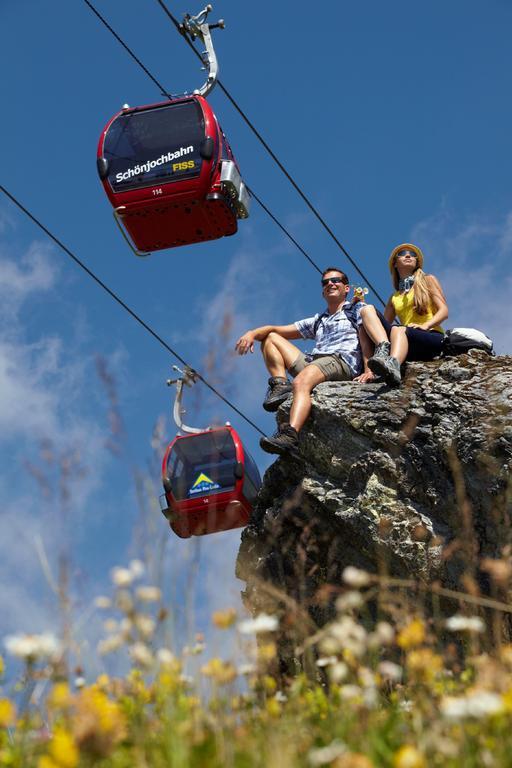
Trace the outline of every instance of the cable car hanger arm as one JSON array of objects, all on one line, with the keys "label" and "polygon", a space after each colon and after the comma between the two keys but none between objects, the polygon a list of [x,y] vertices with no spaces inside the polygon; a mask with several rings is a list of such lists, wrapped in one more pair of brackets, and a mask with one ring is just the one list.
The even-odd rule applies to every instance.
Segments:
[{"label": "cable car hanger arm", "polygon": [[190,427],[184,424],[182,418],[185,412],[182,404],[183,390],[184,385],[191,387],[200,378],[197,372],[188,366],[185,366],[185,370],[182,370],[177,366],[173,364],[172,369],[182,375],[178,379],[167,379],[167,386],[176,385],[176,394],[173,409],[173,418],[179,430],[186,433],[197,434],[204,432],[204,430],[199,428]]},{"label": "cable car hanger arm", "polygon": [[210,32],[211,29],[218,28],[224,29],[225,25],[224,20],[220,19],[216,24],[208,24],[206,21],[208,15],[213,9],[212,5],[208,4],[202,11],[195,16],[185,13],[183,23],[178,27],[181,34],[185,36],[189,35],[192,42],[198,37],[206,46],[206,50],[200,55],[204,65],[204,69],[208,69],[208,76],[207,80],[201,88],[194,91],[194,94],[206,97],[213,89],[216,84],[218,76],[218,63],[213,44]]}]

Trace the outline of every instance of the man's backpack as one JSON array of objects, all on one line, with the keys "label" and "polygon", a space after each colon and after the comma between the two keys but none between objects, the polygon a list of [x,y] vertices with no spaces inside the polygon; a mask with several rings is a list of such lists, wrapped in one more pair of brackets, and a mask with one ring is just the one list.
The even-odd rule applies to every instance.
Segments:
[{"label": "man's backpack", "polygon": [[489,337],[479,330],[471,328],[455,328],[445,332],[442,344],[441,356],[453,356],[465,353],[472,349],[480,349],[485,351],[491,355],[495,355],[493,347],[493,342]]},{"label": "man's backpack", "polygon": [[[357,302],[353,302],[349,307],[344,307],[343,311],[352,326],[356,332],[358,331],[357,318],[357,310],[356,308]],[[328,313],[324,312],[317,318],[314,324],[313,331],[316,337],[317,331],[320,325],[322,318]]]}]

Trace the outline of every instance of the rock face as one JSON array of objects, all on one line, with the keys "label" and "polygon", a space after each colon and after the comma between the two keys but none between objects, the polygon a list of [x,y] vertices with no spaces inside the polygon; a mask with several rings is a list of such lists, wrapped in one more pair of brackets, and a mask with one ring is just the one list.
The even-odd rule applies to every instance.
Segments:
[{"label": "rock face", "polygon": [[[512,430],[512,357],[490,357],[482,351],[456,357],[408,365],[403,386],[394,390],[380,383],[361,385],[351,382],[321,384],[314,392],[312,413],[300,436],[300,460],[278,458],[265,475],[259,502],[243,535],[237,563],[237,575],[246,582],[245,601],[253,613],[293,604],[306,623],[312,619],[317,627],[332,615],[332,596],[340,589],[342,572],[349,564],[368,571],[428,584],[439,583],[447,590],[482,590],[502,599],[508,596],[508,574],[512,560],[511,496]],[[277,413],[278,422],[287,421],[290,400]],[[491,579],[499,570],[502,579]],[[499,558],[501,570],[494,567]]]}]

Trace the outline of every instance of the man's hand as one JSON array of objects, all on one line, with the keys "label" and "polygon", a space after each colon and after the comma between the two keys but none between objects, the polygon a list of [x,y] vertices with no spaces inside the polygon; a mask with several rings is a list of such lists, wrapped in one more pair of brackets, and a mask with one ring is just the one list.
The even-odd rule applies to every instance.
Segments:
[{"label": "man's hand", "polygon": [[236,343],[235,348],[236,352],[240,355],[244,355],[248,353],[248,352],[253,353],[254,351],[254,340],[255,340],[253,332],[248,331],[240,337]]},{"label": "man's hand", "polygon": [[377,377],[375,375],[372,371],[368,369],[358,376],[352,380],[361,383],[368,383],[376,380]]}]

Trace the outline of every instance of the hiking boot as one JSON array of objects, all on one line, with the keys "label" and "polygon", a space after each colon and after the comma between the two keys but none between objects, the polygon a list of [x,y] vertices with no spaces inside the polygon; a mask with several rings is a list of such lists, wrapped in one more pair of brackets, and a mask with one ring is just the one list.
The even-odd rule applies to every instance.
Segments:
[{"label": "hiking boot", "polygon": [[260,440],[260,447],[266,452],[275,454],[284,455],[289,454],[294,455],[298,455],[298,434],[296,430],[288,424],[285,424],[280,426],[277,432],[272,437],[262,437]]},{"label": "hiking boot", "polygon": [[267,411],[272,412],[276,411],[279,407],[289,396],[292,391],[292,386],[286,378],[278,377],[271,377],[269,380],[269,387],[262,407]]},{"label": "hiking boot", "polygon": [[390,386],[399,386],[401,382],[401,377],[400,364],[398,360],[391,356],[378,356],[374,355],[368,362],[368,366],[374,374],[381,377]]}]

